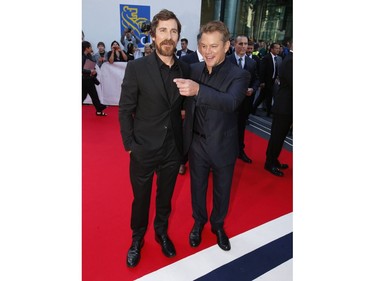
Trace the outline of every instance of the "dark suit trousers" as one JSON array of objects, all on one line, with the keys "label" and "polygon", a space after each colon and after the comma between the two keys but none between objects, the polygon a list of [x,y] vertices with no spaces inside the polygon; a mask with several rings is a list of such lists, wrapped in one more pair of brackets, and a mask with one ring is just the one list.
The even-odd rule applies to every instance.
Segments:
[{"label": "dark suit trousers", "polygon": [[281,152],[283,145],[285,139],[289,131],[292,124],[292,115],[274,114],[272,123],[271,128],[271,134],[266,152],[266,165],[274,166],[279,164],[278,158]]},{"label": "dark suit trousers", "polygon": [[254,97],[255,93],[251,96],[247,96],[241,104],[239,108],[238,125],[238,130],[239,146],[239,150],[241,151],[245,148],[244,139],[245,131],[246,127],[246,123],[248,119],[248,117],[251,111],[252,105],[254,101]]},{"label": "dark suit trousers", "polygon": [[152,187],[154,173],[155,171],[157,176],[156,205],[156,214],[154,220],[154,229],[158,235],[167,233],[168,225],[168,221],[171,211],[171,201],[178,172],[181,161],[181,155],[176,146],[172,132],[169,132],[162,147],[147,159],[138,160],[136,155],[131,154],[130,169],[130,177],[132,185],[134,199],[132,205],[131,224],[131,228],[133,232],[132,239],[141,239],[145,234],[148,226],[150,202]]},{"label": "dark suit trousers", "polygon": [[100,102],[97,91],[95,87],[95,85],[92,79],[88,78],[83,78],[82,81],[82,103],[86,98],[88,93],[90,97],[93,103],[93,104],[98,112],[104,110],[106,107]]},{"label": "dark suit trousers", "polygon": [[189,154],[191,185],[191,190],[193,217],[196,223],[203,225],[208,221],[206,202],[208,183],[210,168],[212,168],[213,178],[213,208],[210,217],[211,228],[216,229],[222,228],[224,224],[224,220],[228,211],[231,187],[234,168],[234,164],[223,167],[218,167],[210,160],[210,156],[206,152],[206,146],[205,139],[196,135],[194,135]]},{"label": "dark suit trousers", "polygon": [[258,107],[263,101],[265,102],[267,114],[270,114],[271,112],[272,105],[273,91],[273,84],[272,86],[266,85],[265,87],[261,89],[259,95],[255,101],[254,105],[253,106],[253,113],[255,113]]}]

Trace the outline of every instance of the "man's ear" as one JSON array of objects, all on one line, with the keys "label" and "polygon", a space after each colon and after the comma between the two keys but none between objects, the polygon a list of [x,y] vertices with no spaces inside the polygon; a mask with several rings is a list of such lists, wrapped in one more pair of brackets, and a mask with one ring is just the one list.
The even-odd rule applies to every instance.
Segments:
[{"label": "man's ear", "polygon": [[225,42],[225,46],[224,47],[226,53],[229,49],[230,45],[230,41],[229,40]]}]

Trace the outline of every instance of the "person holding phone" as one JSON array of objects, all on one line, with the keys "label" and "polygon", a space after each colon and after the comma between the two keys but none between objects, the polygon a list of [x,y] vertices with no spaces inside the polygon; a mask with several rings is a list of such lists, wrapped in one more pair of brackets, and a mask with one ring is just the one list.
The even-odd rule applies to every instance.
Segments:
[{"label": "person holding phone", "polygon": [[113,41],[111,44],[111,51],[109,51],[107,55],[109,63],[120,62],[125,62],[129,59],[128,58],[125,52],[121,49],[119,44],[117,41]]}]

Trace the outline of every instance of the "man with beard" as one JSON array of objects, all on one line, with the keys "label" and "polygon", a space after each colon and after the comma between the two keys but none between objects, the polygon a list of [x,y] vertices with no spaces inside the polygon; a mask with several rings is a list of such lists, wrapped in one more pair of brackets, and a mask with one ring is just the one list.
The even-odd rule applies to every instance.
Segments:
[{"label": "man with beard", "polygon": [[136,266],[140,260],[140,254],[148,224],[151,192],[154,172],[157,176],[156,204],[156,214],[154,220],[155,239],[161,246],[163,254],[168,257],[176,256],[175,248],[167,233],[168,227],[168,221],[171,211],[171,200],[183,153],[182,148],[182,123],[181,112],[183,99],[172,79],[189,77],[189,65],[175,58],[174,51],[180,36],[181,28],[180,22],[173,12],[163,9],[152,20],[150,34],[156,48],[153,54],[128,62],[123,82],[119,106],[119,118],[122,138],[125,149],[130,155],[129,171],[134,199],[133,198],[131,217],[132,242],[127,254],[127,266],[132,267]]}]

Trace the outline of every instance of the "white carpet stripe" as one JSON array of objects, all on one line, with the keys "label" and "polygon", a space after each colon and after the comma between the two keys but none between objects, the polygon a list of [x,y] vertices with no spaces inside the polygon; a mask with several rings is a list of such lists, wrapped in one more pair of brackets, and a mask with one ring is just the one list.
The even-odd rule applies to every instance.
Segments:
[{"label": "white carpet stripe", "polygon": [[177,281],[190,281],[208,273],[215,269],[240,257],[266,244],[291,232],[292,232],[292,213],[289,213],[274,220],[238,235],[230,239],[232,248],[230,251],[226,252],[222,250],[216,245],[201,251],[160,269],[144,276],[138,279],[140,281]]},{"label": "white carpet stripe", "polygon": [[269,271],[255,279],[252,281],[291,281],[293,280],[292,275],[293,277],[293,259],[290,259],[277,267]]},{"label": "white carpet stripe", "polygon": [[260,131],[264,132],[266,134],[270,135],[270,132],[263,130],[258,127],[255,126],[251,124],[249,126],[253,127],[254,128],[259,130]]}]

